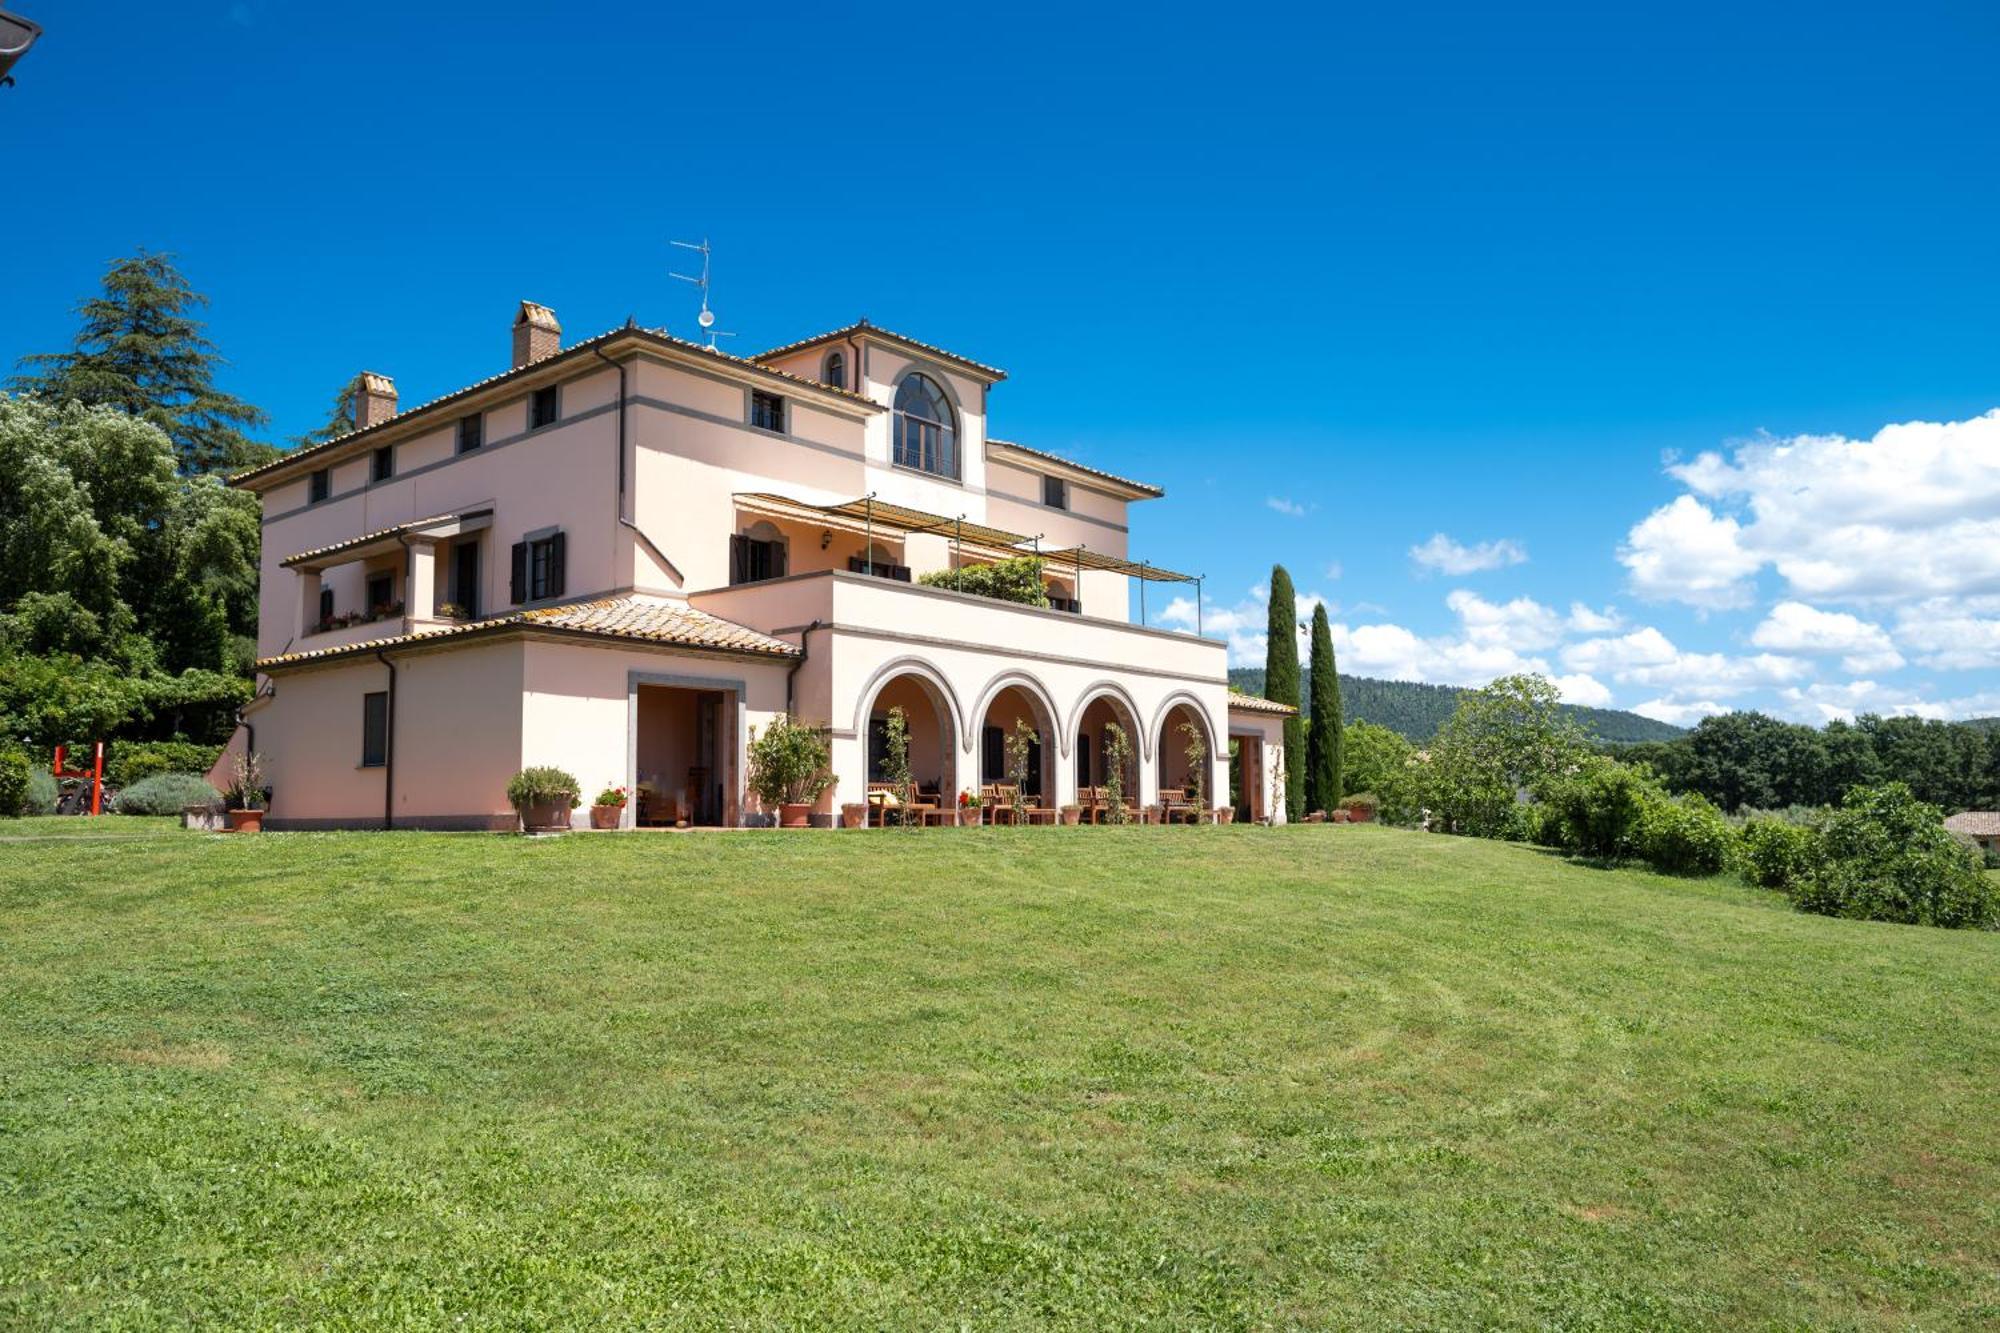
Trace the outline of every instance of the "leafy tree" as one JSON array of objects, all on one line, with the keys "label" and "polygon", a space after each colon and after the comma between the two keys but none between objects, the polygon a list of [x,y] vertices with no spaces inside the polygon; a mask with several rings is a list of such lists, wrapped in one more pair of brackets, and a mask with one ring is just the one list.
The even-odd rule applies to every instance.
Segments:
[{"label": "leafy tree", "polygon": [[1408,770],[1414,749],[1410,742],[1391,729],[1368,722],[1349,722],[1343,729],[1343,780],[1347,788],[1355,792],[1368,792],[1381,796],[1394,781]]},{"label": "leafy tree", "polygon": [[99,293],[76,308],[81,324],[69,351],[26,356],[13,387],[49,400],[111,407],[157,426],[171,438],[181,473],[191,474],[249,466],[273,456],[270,447],[250,440],[244,432],[267,424],[264,412],[217,389],[213,380],[222,360],[194,313],[208,304],[173,264],[171,255],[143,252],[111,262]]},{"label": "leafy tree", "polygon": [[1334,810],[1342,795],[1342,756],[1343,724],[1340,689],[1327,613],[1323,604],[1315,606],[1311,624],[1310,653],[1310,686],[1311,704],[1307,741],[1306,804],[1309,810]]},{"label": "leafy tree", "polygon": [[1454,714],[1430,746],[1425,793],[1436,813],[1452,831],[1490,837],[1503,836],[1512,825],[1514,807],[1531,791],[1539,790],[1574,768],[1586,754],[1585,740],[1576,723],[1560,709],[1559,692],[1551,682],[1537,675],[1513,675],[1463,696]]},{"label": "leafy tree", "polygon": [[950,589],[986,597],[1047,608],[1049,601],[1043,578],[1044,561],[1040,557],[1025,556],[1017,558],[930,572],[919,576],[918,582],[923,585]]},{"label": "leafy tree", "polygon": [[1948,927],[1985,927],[2000,922],[2000,893],[1982,870],[1972,849],[1944,829],[1939,808],[1919,800],[1905,783],[1895,782],[1853,789],[1825,825],[1821,837],[1822,855],[1809,872],[1787,884],[1787,892],[1800,909],[1832,916]]},{"label": "leafy tree", "polygon": [[1642,849],[1642,828],[1649,804],[1666,798],[1639,769],[1603,756],[1590,756],[1570,772],[1557,775],[1545,785],[1540,795],[1548,816],[1544,827],[1558,846],[1586,857],[1614,859],[1638,855]]},{"label": "leafy tree", "polygon": [[[1270,581],[1265,678],[1265,698],[1297,708],[1301,707],[1296,615],[1296,594],[1289,574],[1282,565],[1274,565]],[[1306,812],[1305,795],[1306,744],[1304,718],[1294,715],[1284,722],[1284,769],[1287,820],[1300,821]]]}]

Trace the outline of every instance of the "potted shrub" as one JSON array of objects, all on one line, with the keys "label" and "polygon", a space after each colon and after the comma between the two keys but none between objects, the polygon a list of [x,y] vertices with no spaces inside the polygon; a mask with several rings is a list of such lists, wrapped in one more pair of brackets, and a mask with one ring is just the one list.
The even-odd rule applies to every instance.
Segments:
[{"label": "potted shrub", "polygon": [[822,730],[798,723],[781,712],[760,733],[753,729],[749,743],[750,785],[765,806],[777,808],[782,828],[807,828],[813,804],[835,780],[830,772],[830,752]]},{"label": "potted shrub", "polygon": [[1372,793],[1363,792],[1348,796],[1343,803],[1352,822],[1368,822],[1376,819],[1380,803],[1378,798]]},{"label": "potted shrub", "polygon": [[515,775],[507,784],[507,797],[521,819],[525,831],[530,833],[565,830],[570,827],[569,812],[581,804],[579,784],[573,776],[557,768],[540,766],[525,769]]},{"label": "potted shrub", "polygon": [[619,827],[623,810],[627,803],[627,788],[621,787],[608,787],[599,793],[592,804],[590,812],[591,828],[600,830],[615,829]]},{"label": "potted shrub", "polygon": [[981,811],[978,797],[972,790],[967,789],[960,792],[957,799],[958,821],[962,826],[978,826],[981,819]]},{"label": "potted shrub", "polygon": [[268,801],[260,755],[253,751],[234,758],[232,783],[225,793],[225,827],[231,831],[260,833]]}]

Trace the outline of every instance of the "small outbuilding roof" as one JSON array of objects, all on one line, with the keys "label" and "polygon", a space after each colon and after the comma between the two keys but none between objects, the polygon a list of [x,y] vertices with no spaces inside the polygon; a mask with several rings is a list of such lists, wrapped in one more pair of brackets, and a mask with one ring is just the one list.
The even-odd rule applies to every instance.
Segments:
[{"label": "small outbuilding roof", "polygon": [[1966,811],[1946,817],[1944,827],[1951,832],[1977,837],[2000,837],[2000,811]]},{"label": "small outbuilding roof", "polygon": [[1227,698],[1228,707],[1232,710],[1245,712],[1283,716],[1294,716],[1299,710],[1289,705],[1261,697],[1231,691]]}]

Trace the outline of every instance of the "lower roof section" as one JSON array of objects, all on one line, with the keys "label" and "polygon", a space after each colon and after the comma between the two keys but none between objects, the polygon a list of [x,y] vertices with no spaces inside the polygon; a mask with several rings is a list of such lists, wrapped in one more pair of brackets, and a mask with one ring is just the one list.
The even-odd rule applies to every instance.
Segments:
[{"label": "lower roof section", "polygon": [[689,648],[755,657],[796,658],[801,654],[798,646],[680,603],[635,596],[623,596],[523,610],[462,624],[445,625],[320,649],[282,654],[257,661],[255,670],[267,672],[412,646],[445,646],[507,632],[539,631],[625,643]]}]

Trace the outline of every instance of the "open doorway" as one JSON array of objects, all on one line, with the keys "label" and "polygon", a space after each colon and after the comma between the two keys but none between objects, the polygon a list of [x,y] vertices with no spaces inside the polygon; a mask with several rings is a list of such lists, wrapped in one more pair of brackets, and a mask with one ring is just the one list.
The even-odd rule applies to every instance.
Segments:
[{"label": "open doorway", "polygon": [[725,743],[726,720],[733,712],[731,691],[642,684],[638,690],[636,750],[635,824],[650,827],[721,826],[732,822],[735,812],[728,794],[734,790],[733,748]]}]

